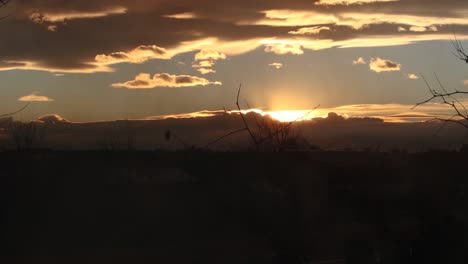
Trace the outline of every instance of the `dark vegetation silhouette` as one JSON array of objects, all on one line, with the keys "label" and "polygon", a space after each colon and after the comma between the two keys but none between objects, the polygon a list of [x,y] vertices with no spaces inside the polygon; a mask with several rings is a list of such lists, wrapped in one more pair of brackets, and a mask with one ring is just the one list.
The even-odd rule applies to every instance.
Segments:
[{"label": "dark vegetation silhouette", "polygon": [[16,149],[20,151],[27,150],[39,149],[44,147],[44,141],[46,134],[46,125],[37,122],[31,121],[33,122],[11,122],[9,126],[7,127],[7,131],[11,138],[14,144]]},{"label": "dark vegetation silhouette", "polygon": [[465,240],[468,235],[467,191],[468,180],[462,172],[465,166],[466,154],[455,152],[411,154],[403,153],[339,152],[163,152],[46,151],[42,152],[0,152],[1,183],[0,187],[2,236],[0,240],[4,246],[0,248],[0,261],[11,264],[5,256],[15,257],[21,263],[362,263],[466,263],[468,249]]},{"label": "dark vegetation silhouette", "polygon": [[109,151],[135,151],[136,149],[137,135],[136,130],[132,128],[131,121],[127,119],[125,120],[116,121],[115,127],[111,127],[102,132],[102,137],[98,139],[96,143],[102,150]]}]

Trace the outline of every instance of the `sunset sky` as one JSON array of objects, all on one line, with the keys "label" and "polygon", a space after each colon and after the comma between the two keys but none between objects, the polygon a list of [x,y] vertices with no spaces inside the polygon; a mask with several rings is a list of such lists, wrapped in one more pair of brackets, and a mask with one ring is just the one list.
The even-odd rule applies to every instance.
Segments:
[{"label": "sunset sky", "polygon": [[10,16],[0,21],[0,113],[12,112],[30,101],[30,106],[14,118],[30,120],[46,114],[57,114],[69,120],[79,122],[124,119],[139,119],[209,110],[234,109],[238,85],[243,84],[242,99],[243,106],[269,111],[310,109],[321,104],[318,114],[333,111],[352,116],[417,116],[421,114],[439,114],[444,111],[437,105],[411,110],[412,105],[430,96],[420,75],[425,75],[431,84],[436,85],[435,72],[448,89],[468,89],[468,65],[452,55],[454,48],[449,40],[455,36],[468,47],[468,0],[256,0],[244,1],[196,0],[95,0],[91,1],[49,0],[12,0],[10,4],[0,9],[0,14]]}]

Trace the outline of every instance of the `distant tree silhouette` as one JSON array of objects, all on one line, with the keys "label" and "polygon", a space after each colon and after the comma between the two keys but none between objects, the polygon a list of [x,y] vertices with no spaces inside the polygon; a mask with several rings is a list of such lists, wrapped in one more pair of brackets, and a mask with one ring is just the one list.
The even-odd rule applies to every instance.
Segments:
[{"label": "distant tree silhouette", "polygon": [[8,131],[14,143],[17,150],[30,150],[35,148],[40,147],[39,145],[45,136],[45,126],[40,124],[36,122],[29,122],[25,123],[21,122],[14,122],[8,127]]}]

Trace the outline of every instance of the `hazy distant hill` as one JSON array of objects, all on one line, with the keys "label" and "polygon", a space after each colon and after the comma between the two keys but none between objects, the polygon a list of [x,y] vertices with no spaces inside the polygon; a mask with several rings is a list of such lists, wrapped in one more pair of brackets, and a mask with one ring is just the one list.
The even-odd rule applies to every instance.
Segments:
[{"label": "hazy distant hill", "polygon": [[[151,120],[125,120],[88,123],[73,123],[59,116],[53,115],[42,117],[36,121],[45,131],[42,147],[57,149],[125,149],[129,148],[144,149],[176,149],[196,147],[201,148],[218,137],[244,127],[239,115],[218,113],[211,117],[179,119],[175,118]],[[319,118],[309,121],[296,122],[291,127],[291,135],[303,142],[307,142],[309,146],[316,146],[326,150],[344,149],[365,150],[381,150],[404,149],[411,151],[421,151],[434,148],[447,149],[458,149],[462,144],[467,143],[466,130],[456,125],[451,124],[440,130],[442,124],[437,122],[423,123],[387,123],[380,119],[372,118],[345,118],[330,112],[327,118]],[[251,140],[246,132],[241,132],[233,135],[210,147],[215,150],[238,150],[247,149],[252,146]],[[11,122],[3,122],[0,132],[0,143],[5,147],[14,147],[6,129]],[[255,128],[255,117],[259,119],[264,118],[254,113],[248,113],[247,118],[251,126]]]}]

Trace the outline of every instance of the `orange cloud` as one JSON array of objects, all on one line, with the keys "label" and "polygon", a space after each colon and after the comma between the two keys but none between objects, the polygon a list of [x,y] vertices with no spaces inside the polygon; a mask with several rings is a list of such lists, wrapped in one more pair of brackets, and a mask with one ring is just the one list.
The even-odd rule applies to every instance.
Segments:
[{"label": "orange cloud", "polygon": [[155,74],[152,78],[150,74],[142,73],[137,75],[134,80],[129,81],[122,83],[118,83],[112,84],[112,87],[119,87],[131,89],[150,89],[158,87],[167,87],[174,88],[187,87],[198,86],[217,85],[221,85],[221,82],[212,82],[206,79],[194,76],[186,75],[172,75],[167,73]]},{"label": "orange cloud", "polygon": [[42,24],[46,22],[56,23],[59,22],[65,22],[66,20],[85,19],[104,17],[112,15],[116,15],[123,14],[127,13],[127,8],[123,7],[116,7],[100,11],[92,12],[68,11],[64,12],[48,13],[35,12],[31,13],[29,17],[31,21],[37,24]]},{"label": "orange cloud", "polygon": [[313,27],[307,27],[301,28],[295,31],[292,31],[288,32],[289,34],[294,35],[316,35],[320,33],[322,31],[327,31],[331,30],[330,27],[324,26],[315,26]]},{"label": "orange cloud", "polygon": [[280,69],[284,67],[283,63],[275,62],[268,65],[277,69]]},{"label": "orange cloud", "polygon": [[361,57],[359,57],[359,58],[354,61],[353,60],[353,65],[363,64],[367,64],[367,62]]},{"label": "orange cloud", "polygon": [[226,55],[220,52],[210,49],[204,49],[202,50],[196,54],[195,55],[195,59],[196,61],[203,60],[222,60],[226,59]]},{"label": "orange cloud", "polygon": [[264,17],[255,21],[242,21],[237,24],[244,25],[261,25],[279,27],[304,26],[330,24],[340,26],[347,26],[352,28],[358,30],[370,25],[389,24],[400,24],[412,27],[422,28],[423,27],[432,31],[436,31],[436,25],[451,25],[455,24],[462,25],[468,25],[468,18],[462,16],[444,17],[398,14],[374,13],[343,12],[332,14],[315,11],[301,11],[284,9],[278,10],[263,10]]},{"label": "orange cloud", "polygon": [[291,54],[296,55],[300,55],[304,53],[304,52],[301,45],[296,43],[294,44],[282,43],[279,43],[275,44],[267,44],[264,50],[265,52],[269,52],[274,53],[280,55]]},{"label": "orange cloud", "polygon": [[186,12],[184,13],[180,13],[168,15],[164,15],[163,17],[177,19],[194,19],[199,17],[195,14],[191,12]]},{"label": "orange cloud", "polygon": [[196,70],[201,73],[203,75],[209,74],[212,73],[216,73],[216,70],[209,68],[200,68]]},{"label": "orange cloud", "polygon": [[45,71],[53,73],[79,73],[86,74],[100,72],[112,72],[114,70],[104,65],[99,65],[94,63],[90,63],[82,65],[82,67],[71,68],[63,69],[46,66],[39,62],[31,61],[0,61],[0,71],[19,70],[28,70]]},{"label": "orange cloud", "polygon": [[407,74],[407,78],[410,79],[416,80],[420,78],[415,74]]},{"label": "orange cloud", "polygon": [[205,75],[211,73],[215,73],[216,71],[211,68],[215,65],[215,61],[220,60],[224,60],[227,56],[224,54],[220,52],[216,51],[212,49],[203,49],[195,55],[195,61],[199,61],[198,64],[193,64],[192,67],[197,69],[201,74]]},{"label": "orange cloud", "polygon": [[380,2],[395,2],[400,0],[319,0],[319,1],[314,4],[317,5],[350,5],[357,4],[361,5],[364,4],[368,4]]},{"label": "orange cloud", "polygon": [[395,71],[400,71],[401,69],[401,64],[388,60],[383,59],[379,58],[372,58],[369,64],[370,69],[375,72],[380,73],[380,72]]},{"label": "orange cloud", "polygon": [[32,94],[24,96],[19,98],[18,101],[25,102],[51,102],[55,100],[46,96],[42,96],[35,94],[37,93],[32,93]]},{"label": "orange cloud", "polygon": [[107,55],[103,54],[98,55],[95,57],[95,61],[100,64],[108,65],[127,62],[130,63],[140,64],[145,62],[151,59],[170,59],[171,57],[166,49],[159,47],[155,45],[141,45],[136,48],[130,51],[124,52],[115,52]]}]

